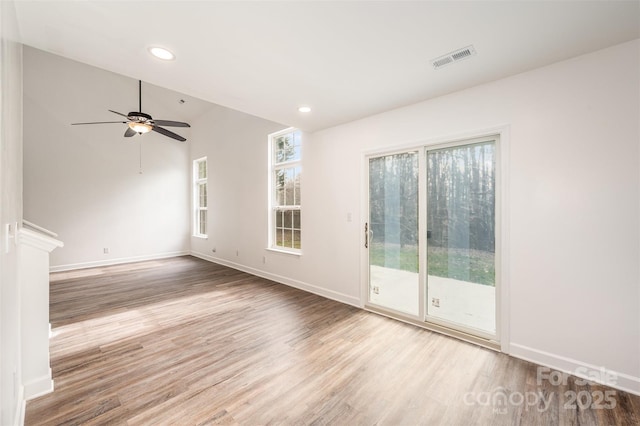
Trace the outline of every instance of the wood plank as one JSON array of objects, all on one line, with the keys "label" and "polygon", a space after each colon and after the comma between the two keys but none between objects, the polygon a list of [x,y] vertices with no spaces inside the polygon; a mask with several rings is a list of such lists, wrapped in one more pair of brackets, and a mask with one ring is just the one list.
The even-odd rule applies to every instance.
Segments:
[{"label": "wood plank", "polygon": [[[564,384],[537,383],[536,365],[222,266],[188,256],[175,258],[51,274],[51,318],[54,334],[51,340],[51,359],[56,391],[27,403],[26,425],[89,424],[93,425],[116,424],[139,425],[182,424],[204,425],[307,424],[380,424],[384,425],[443,424],[541,425],[556,424],[639,424],[640,397],[614,390],[615,409],[567,408],[565,392],[585,392],[590,395],[613,389],[591,383],[577,385],[573,376]],[[539,395],[550,397],[551,404],[519,405],[518,395]],[[499,392],[513,398],[502,405]]]}]

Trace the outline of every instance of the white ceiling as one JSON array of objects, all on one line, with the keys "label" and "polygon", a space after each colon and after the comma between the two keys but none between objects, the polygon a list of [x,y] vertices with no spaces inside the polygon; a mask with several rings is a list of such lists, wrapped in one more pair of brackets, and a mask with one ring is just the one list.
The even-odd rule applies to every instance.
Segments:
[{"label": "white ceiling", "polygon": [[[208,101],[288,125],[314,131],[501,78],[640,37],[640,1],[582,1],[413,1],[338,1],[256,1],[18,1],[16,8],[22,43],[44,50]],[[475,46],[478,55],[435,71],[431,64],[432,59],[471,44]],[[176,61],[164,62],[149,56],[146,48],[157,45],[167,47],[176,54]],[[297,106],[305,104],[314,108],[308,115],[297,112]]]}]

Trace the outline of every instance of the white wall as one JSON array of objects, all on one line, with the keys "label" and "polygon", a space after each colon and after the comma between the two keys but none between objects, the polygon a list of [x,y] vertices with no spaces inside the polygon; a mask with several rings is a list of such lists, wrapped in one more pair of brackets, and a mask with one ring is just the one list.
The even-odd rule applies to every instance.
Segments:
[{"label": "white wall", "polygon": [[[315,223],[325,227],[325,220],[343,216],[344,208],[335,203],[340,200],[357,202],[357,192],[343,191],[352,182],[341,182],[341,173],[332,173],[335,152],[316,150],[321,146],[310,143],[304,146],[302,178],[302,221],[305,228],[303,236],[303,257],[268,250],[268,134],[288,127],[223,107],[216,107],[193,122],[191,153],[192,160],[208,156],[208,239],[191,237],[191,250],[194,255],[354,305],[360,306],[358,291],[350,292],[349,284],[358,285],[358,230],[357,220],[346,225],[333,223],[342,231],[333,246],[323,229],[314,230]],[[325,184],[340,188],[331,198],[329,204],[317,203],[317,196],[326,192]],[[352,257],[355,252],[355,263],[347,267],[339,257],[346,254]],[[312,135],[303,134],[306,139]]]},{"label": "white wall", "polygon": [[[312,191],[303,208],[317,214],[305,222],[305,235],[317,244],[322,240],[335,242],[320,249],[315,264],[329,264],[350,279],[334,280],[318,274],[319,267],[309,269],[299,279],[312,283],[323,280],[326,287],[341,281],[338,291],[357,296],[359,283],[357,278],[358,252],[353,245],[357,239],[344,219],[347,209],[360,215],[358,198],[362,193],[358,163],[364,150],[472,131],[505,124],[510,126],[510,224],[510,284],[511,295],[510,328],[511,354],[570,370],[581,363],[604,367],[628,376],[618,378],[618,382],[640,393],[640,304],[638,263],[640,219],[639,208],[639,84],[640,75],[639,40],[478,87],[366,119],[315,134],[306,153],[314,159],[305,175],[307,191]],[[321,207],[330,205],[339,207],[319,214]],[[336,176],[325,172],[330,168]]]},{"label": "white wall", "polygon": [[[266,251],[267,217],[266,139],[256,137],[249,144],[233,136],[246,130],[234,123],[218,137],[198,135],[191,158],[207,154],[211,162],[211,238],[206,242],[192,241],[193,250],[225,263],[356,305],[360,304],[360,245],[363,195],[361,163],[365,151],[460,134],[505,125],[510,127],[509,194],[509,246],[511,306],[509,315],[511,354],[575,373],[579,366],[602,367],[618,373],[617,385],[640,394],[640,238],[640,162],[639,141],[640,41],[634,41],[502,80],[368,118],[306,136],[303,157],[302,193],[303,257],[282,255]],[[347,221],[348,212],[355,220]]]},{"label": "white wall", "polygon": [[6,230],[5,225],[21,223],[22,219],[22,56],[22,46],[17,42],[17,24],[13,1],[1,1],[0,6],[0,25],[1,33],[0,56],[0,92],[1,96],[0,113],[0,191],[1,195],[0,216],[0,317],[0,424],[7,425],[15,424],[21,421],[22,409],[22,381],[20,371],[20,307],[17,247],[12,239],[7,253],[4,246]]},{"label": "white wall", "polygon": [[[141,137],[124,138],[125,124],[70,126],[74,122],[111,121],[120,119],[107,109],[127,113],[138,109],[138,88],[135,80],[34,49],[25,46],[24,53],[24,163],[24,218],[57,233],[66,246],[51,253],[51,265],[54,270],[158,257],[189,252],[189,143],[182,143],[152,132]],[[180,95],[150,85],[143,84],[143,110],[160,119],[183,120],[177,101]],[[190,129],[180,128],[175,131],[190,140]],[[161,101],[172,94],[176,100],[169,106]],[[143,174],[139,174],[139,152],[141,142]],[[109,248],[109,254],[104,254],[104,248]]]},{"label": "white wall", "polygon": [[267,208],[268,204],[267,191],[267,135],[287,126],[219,106],[203,115],[192,124],[193,141],[191,147],[191,156],[193,160],[206,156],[208,165],[208,239],[191,237],[191,249],[194,254],[223,263],[256,266],[256,259],[261,259],[265,252],[267,236]]}]

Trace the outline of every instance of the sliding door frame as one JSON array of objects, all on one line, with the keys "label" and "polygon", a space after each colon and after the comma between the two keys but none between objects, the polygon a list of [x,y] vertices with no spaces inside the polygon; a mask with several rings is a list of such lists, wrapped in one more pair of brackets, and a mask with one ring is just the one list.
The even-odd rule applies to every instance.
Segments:
[{"label": "sliding door frame", "polygon": [[[392,145],[388,148],[362,152],[361,222],[362,226],[361,257],[361,305],[363,309],[409,323],[479,345],[506,353],[510,352],[509,341],[509,251],[508,247],[509,231],[508,197],[509,193],[508,165],[509,153],[509,126],[499,126],[466,133],[440,137],[399,145]],[[419,295],[420,299],[418,316],[414,316],[369,303],[369,252],[365,245],[366,238],[364,231],[365,224],[369,222],[369,159],[382,156],[397,154],[410,151],[418,151],[420,171],[426,170],[426,152],[431,150],[464,145],[488,139],[495,139],[496,155],[496,220],[495,243],[496,333],[494,337],[480,333],[473,334],[461,327],[451,328],[444,322],[426,322],[427,291],[426,282],[427,261],[426,254],[426,213],[419,214],[419,276],[420,284]],[[426,209],[426,176],[419,176],[419,210]]]}]

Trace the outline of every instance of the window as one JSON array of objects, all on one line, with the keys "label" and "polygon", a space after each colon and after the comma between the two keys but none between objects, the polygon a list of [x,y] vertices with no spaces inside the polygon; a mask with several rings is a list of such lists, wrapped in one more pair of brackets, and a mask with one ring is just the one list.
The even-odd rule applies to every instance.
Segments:
[{"label": "window", "polygon": [[193,188],[194,210],[194,236],[205,238],[207,237],[207,159],[205,157],[193,161],[193,180],[194,184]]},{"label": "window", "polygon": [[301,132],[294,129],[288,129],[283,131],[270,135],[270,219],[270,248],[299,253],[301,248],[301,187],[300,183],[301,169]]}]

